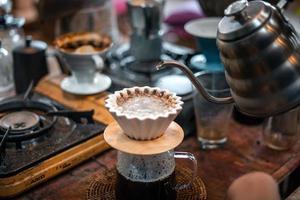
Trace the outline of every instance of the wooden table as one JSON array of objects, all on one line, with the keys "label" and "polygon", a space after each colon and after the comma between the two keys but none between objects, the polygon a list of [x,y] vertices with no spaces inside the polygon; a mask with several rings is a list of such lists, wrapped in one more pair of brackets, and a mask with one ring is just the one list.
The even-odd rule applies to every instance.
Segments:
[{"label": "wooden table", "polygon": [[[227,190],[232,181],[241,175],[253,171],[262,171],[270,174],[279,182],[283,180],[294,170],[300,165],[300,141],[291,149],[283,152],[271,150],[264,146],[261,136],[261,127],[249,127],[241,125],[231,120],[229,131],[228,141],[224,148],[215,150],[200,151],[195,136],[191,136],[185,139],[183,143],[178,148],[178,150],[192,152],[196,157],[198,161],[198,174],[203,180],[206,186],[208,196],[208,200],[224,200]],[[32,189],[18,198],[26,200],[51,199],[55,200],[62,199],[85,199],[88,186],[93,177],[105,170],[113,168],[116,162],[116,151],[111,149],[106,151],[78,166]],[[96,119],[107,124],[114,121],[103,105],[106,93],[99,94],[94,96],[78,97],[62,92],[57,84],[61,81],[61,77],[53,77],[53,78],[42,81],[36,89],[39,92],[47,95],[72,108],[81,109],[92,108],[96,109]]]},{"label": "wooden table", "polygon": [[300,198],[300,186],[286,199],[287,200],[299,200]]}]

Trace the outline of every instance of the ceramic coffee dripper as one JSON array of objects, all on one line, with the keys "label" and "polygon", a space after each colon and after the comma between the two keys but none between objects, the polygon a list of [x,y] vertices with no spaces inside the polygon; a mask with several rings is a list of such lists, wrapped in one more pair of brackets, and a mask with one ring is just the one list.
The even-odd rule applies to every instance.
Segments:
[{"label": "ceramic coffee dripper", "polygon": [[96,53],[98,54],[93,55],[91,54],[83,55],[60,52],[61,56],[64,61],[65,64],[71,72],[76,78],[76,79],[79,84],[84,83],[93,83],[94,78],[97,71],[101,71],[103,69],[104,65],[103,61],[101,57],[100,58],[101,54]]},{"label": "ceramic coffee dripper", "polygon": [[[117,167],[116,198],[125,200],[130,199],[176,199],[176,194],[178,190],[185,188],[192,183],[196,175],[197,169],[197,162],[195,158],[191,153],[185,152],[177,152],[173,150],[182,142],[184,135],[182,128],[174,122],[172,122],[179,113],[182,108],[183,102],[174,94],[166,90],[162,90],[158,88],[142,87],[135,87],[133,88],[127,88],[110,95],[106,101],[106,106],[117,121],[109,125],[104,132],[104,139],[109,145],[118,150]],[[186,159],[190,160],[193,164],[193,174],[189,182],[182,185],[176,184],[175,173],[175,158]],[[157,112],[153,110],[156,103],[150,103],[160,101],[167,103],[163,105],[171,106],[169,110],[163,107]],[[134,102],[134,111],[124,107],[129,101]],[[137,97],[143,99],[138,101]],[[151,99],[148,102],[147,98]],[[143,101],[145,103],[138,103]]]},{"label": "ceramic coffee dripper", "polygon": [[63,71],[71,72],[72,75],[63,79],[60,85],[62,89],[66,92],[78,95],[90,95],[98,93],[104,91],[110,87],[111,83],[111,79],[106,75],[101,73],[104,66],[104,57],[107,52],[112,46],[112,41],[110,37],[105,35],[91,32],[79,32],[77,33],[71,33],[61,36],[54,41],[54,44],[58,52],[56,56]]},{"label": "ceramic coffee dripper", "polygon": [[[111,114],[121,127],[126,135],[132,139],[141,140],[149,140],[154,139],[160,137],[170,124],[176,117],[182,109],[182,104],[181,97],[177,97],[174,93],[172,93],[167,90],[163,90],[156,87],[151,88],[146,86],[147,87],[140,87],[126,88],[120,91],[117,91],[113,94],[108,96],[105,104]],[[140,100],[144,102],[131,102],[135,104],[129,109],[123,108],[127,102],[136,100],[133,98],[144,98]],[[155,103],[159,104],[159,99],[163,100],[163,106],[153,104]],[[166,109],[165,111],[160,109],[161,107]],[[157,106],[161,106],[158,109]],[[165,105],[167,107],[162,107]]]},{"label": "ceramic coffee dripper", "polygon": [[[109,37],[110,43],[109,45],[108,45],[100,51],[96,51],[78,52],[74,52],[68,51],[61,47],[66,44],[65,43],[69,42],[68,38],[76,37],[76,36],[80,34],[81,33],[72,33],[70,34],[62,35],[54,41],[54,44],[59,53],[60,56],[63,61],[72,73],[76,78],[79,83],[92,83],[93,80],[95,76],[96,71],[100,71],[103,69],[104,65],[103,60],[103,56],[105,55],[112,45],[111,39]],[[93,35],[90,35],[91,39],[89,40],[93,40]],[[88,35],[84,37],[89,37],[89,35]]]}]

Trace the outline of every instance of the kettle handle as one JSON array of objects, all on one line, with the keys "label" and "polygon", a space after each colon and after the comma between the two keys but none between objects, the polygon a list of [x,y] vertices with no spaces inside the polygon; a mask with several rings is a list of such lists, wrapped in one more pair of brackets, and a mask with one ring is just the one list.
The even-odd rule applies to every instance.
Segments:
[{"label": "kettle handle", "polygon": [[289,29],[288,31],[294,33],[297,38],[299,38],[299,36],[293,25],[291,24],[289,20],[287,20],[283,13],[284,9],[287,7],[288,3],[293,2],[293,0],[281,0],[277,3],[276,8],[278,11],[278,12]]},{"label": "kettle handle", "polygon": [[179,62],[175,61],[161,61],[156,67],[157,70],[167,67],[174,67],[179,69],[189,78],[192,83],[205,99],[210,102],[218,104],[226,104],[233,103],[234,101],[233,97],[231,96],[221,98],[213,96],[209,94],[198,80],[194,75],[192,71],[185,65]]},{"label": "kettle handle", "polygon": [[277,4],[276,6],[281,10],[282,10],[286,7],[288,3],[292,2],[294,0],[280,0]]},{"label": "kettle handle", "polygon": [[62,73],[63,74],[67,75],[71,75],[71,71],[69,69],[67,65],[68,65],[64,60],[58,53],[59,52],[53,51],[47,53],[47,57],[53,57],[57,62],[60,69]]}]

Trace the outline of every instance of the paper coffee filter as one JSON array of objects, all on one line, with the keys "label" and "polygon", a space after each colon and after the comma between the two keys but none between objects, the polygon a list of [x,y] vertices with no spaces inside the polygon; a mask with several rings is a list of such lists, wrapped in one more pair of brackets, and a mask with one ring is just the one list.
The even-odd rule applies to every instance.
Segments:
[{"label": "paper coffee filter", "polygon": [[[126,88],[113,94],[108,96],[108,98],[104,104],[127,136],[134,139],[139,140],[151,140],[160,137],[179,113],[182,109],[182,103],[181,98],[172,93],[167,90],[163,90],[159,88],[152,88],[147,86],[145,87],[140,87]],[[142,98],[144,103],[139,103],[142,101],[137,101],[135,104],[131,103],[132,108],[125,111],[124,107],[127,101],[134,101],[133,97],[135,99]],[[156,103],[157,105],[161,104],[162,109],[155,107]]]}]

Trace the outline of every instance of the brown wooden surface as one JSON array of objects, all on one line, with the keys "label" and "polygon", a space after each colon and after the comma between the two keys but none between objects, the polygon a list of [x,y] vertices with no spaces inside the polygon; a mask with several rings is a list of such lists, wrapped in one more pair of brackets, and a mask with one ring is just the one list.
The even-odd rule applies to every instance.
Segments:
[{"label": "brown wooden surface", "polygon": [[53,76],[51,77],[47,77],[39,83],[35,89],[38,92],[51,98],[56,100],[58,102],[70,108],[77,110],[86,110],[93,109],[95,110],[94,119],[105,124],[108,124],[114,121],[112,117],[109,112],[108,112],[104,106],[104,102],[106,97],[108,93],[107,92],[103,92],[96,95],[86,96],[80,96],[67,93],[62,91],[59,86],[60,83],[63,78],[63,76]]},{"label": "brown wooden surface", "polygon": [[[230,125],[228,142],[222,149],[203,151],[199,150],[195,135],[189,137],[176,149],[182,151],[188,151],[194,153],[198,161],[198,174],[203,180],[206,186],[208,196],[208,200],[220,200],[225,198],[226,192],[228,187],[232,181],[241,175],[251,171],[263,171],[272,175],[278,182],[282,180],[300,164],[300,141],[290,150],[281,152],[272,150],[264,146],[261,136],[261,127],[249,127],[243,126],[232,121]],[[22,195],[18,199],[30,200],[31,199],[52,199],[56,200],[61,199],[85,199],[88,186],[93,177],[105,170],[113,168],[116,162],[116,150],[108,150],[80,165],[61,175],[56,177],[49,181],[42,184]],[[106,93],[93,96],[83,97],[78,97],[62,92],[57,85],[62,77],[57,77],[50,80],[45,80],[37,87],[37,91],[59,100],[59,102],[76,109],[83,109],[92,108],[96,109],[96,119],[107,124],[113,121],[113,119],[103,106]]]},{"label": "brown wooden surface", "polygon": [[285,200],[299,200],[300,198],[300,187],[299,187]]}]

